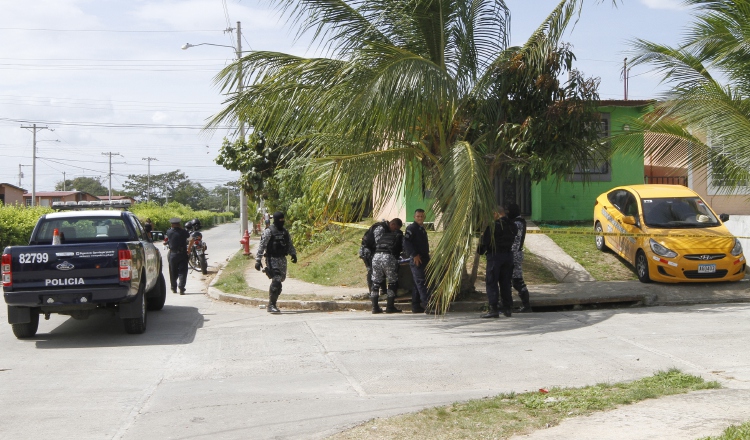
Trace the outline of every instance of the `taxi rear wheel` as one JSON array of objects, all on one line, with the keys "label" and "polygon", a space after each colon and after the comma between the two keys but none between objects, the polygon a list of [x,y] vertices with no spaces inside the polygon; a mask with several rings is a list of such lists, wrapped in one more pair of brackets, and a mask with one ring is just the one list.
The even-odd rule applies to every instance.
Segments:
[{"label": "taxi rear wheel", "polygon": [[[596,248],[600,251],[605,251],[608,249],[606,245],[604,236],[598,234],[595,238],[595,242]],[[597,221],[595,225],[595,232],[598,233],[602,233],[603,229],[601,223]]]},{"label": "taxi rear wheel", "polygon": [[637,275],[640,282],[645,283],[649,283],[653,280],[650,279],[649,272],[648,260],[645,254],[642,250],[638,250],[635,260],[635,266]]}]

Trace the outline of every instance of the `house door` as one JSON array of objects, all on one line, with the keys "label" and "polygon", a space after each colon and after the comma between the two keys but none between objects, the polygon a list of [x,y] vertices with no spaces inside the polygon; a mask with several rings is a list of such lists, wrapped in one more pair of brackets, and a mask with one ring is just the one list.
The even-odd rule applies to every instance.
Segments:
[{"label": "house door", "polygon": [[524,175],[519,178],[512,178],[506,177],[506,173],[499,171],[495,174],[493,182],[495,198],[495,202],[502,206],[506,206],[511,203],[515,203],[519,205],[523,216],[531,216],[531,181],[530,176]]}]

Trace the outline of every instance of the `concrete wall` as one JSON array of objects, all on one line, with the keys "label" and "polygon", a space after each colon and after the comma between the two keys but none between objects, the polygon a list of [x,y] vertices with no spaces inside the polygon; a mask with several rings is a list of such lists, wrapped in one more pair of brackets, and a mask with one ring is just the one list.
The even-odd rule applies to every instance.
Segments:
[{"label": "concrete wall", "polygon": [[4,194],[3,195],[4,204],[9,205],[16,204],[23,205],[23,196],[24,190],[18,189],[11,187],[0,185],[0,194]]},{"label": "concrete wall", "polygon": [[[733,235],[740,237],[750,237],[750,215],[737,215],[735,216],[730,216],[730,220],[725,223],[725,225]],[[750,239],[740,238],[746,258],[750,255]],[[750,270],[749,266],[748,270]]]}]

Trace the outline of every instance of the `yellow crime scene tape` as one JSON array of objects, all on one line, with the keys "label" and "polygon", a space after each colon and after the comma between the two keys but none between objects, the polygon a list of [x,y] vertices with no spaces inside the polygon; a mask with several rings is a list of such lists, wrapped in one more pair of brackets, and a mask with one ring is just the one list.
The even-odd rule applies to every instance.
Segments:
[{"label": "yellow crime scene tape", "polygon": [[[678,238],[719,238],[717,239],[727,238],[750,239],[750,236],[718,236],[691,234],[655,234],[635,233],[603,232],[563,229],[527,229],[526,234],[558,235],[599,236],[614,237],[632,237],[655,238],[665,238],[669,237]],[[367,230],[369,226],[360,224],[336,222],[329,223],[345,227]]]}]

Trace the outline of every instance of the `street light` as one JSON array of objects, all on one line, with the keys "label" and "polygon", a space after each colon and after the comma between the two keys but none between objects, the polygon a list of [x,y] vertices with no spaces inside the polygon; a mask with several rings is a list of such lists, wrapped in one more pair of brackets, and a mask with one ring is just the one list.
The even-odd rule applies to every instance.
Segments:
[{"label": "street light", "polygon": [[[235,50],[236,55],[238,62],[238,80],[239,78],[237,89],[238,93],[241,93],[243,72],[240,62],[242,51],[241,46],[241,22],[237,21],[237,47],[227,45],[208,43],[201,43],[197,44],[185,43],[181,48],[182,50],[186,50],[190,48],[205,45],[223,47],[229,47]],[[246,195],[244,189],[240,186],[240,218],[241,228],[240,232],[243,237],[248,228],[248,219]],[[239,118],[239,131],[240,137],[244,142],[245,138],[245,130],[243,121]],[[231,31],[230,27],[227,31]]]}]

